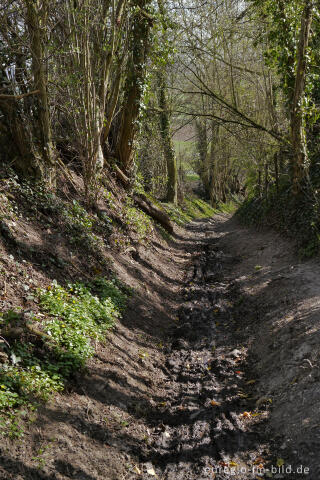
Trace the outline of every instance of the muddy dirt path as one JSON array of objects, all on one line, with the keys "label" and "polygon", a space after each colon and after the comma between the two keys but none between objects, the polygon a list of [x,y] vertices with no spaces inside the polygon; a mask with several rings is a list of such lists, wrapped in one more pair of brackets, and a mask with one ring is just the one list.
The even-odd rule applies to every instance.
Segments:
[{"label": "muddy dirt path", "polygon": [[[297,316],[302,303],[305,311],[313,307],[306,292],[320,295],[318,290],[310,284],[310,271],[316,273],[318,267],[316,262],[299,263],[295,258],[292,247],[273,232],[263,233],[253,232],[239,225],[235,219],[221,216],[211,220],[193,223],[188,227],[189,233],[199,241],[187,247],[192,254],[192,260],[186,272],[185,283],[182,290],[183,302],[179,309],[176,325],[170,335],[171,341],[166,350],[166,395],[158,410],[150,420],[153,425],[153,441],[148,453],[141,458],[144,478],[156,477],[163,480],[247,479],[258,478],[298,478],[319,479],[319,409],[316,405],[319,391],[318,371],[314,370],[319,349],[309,358],[316,339],[303,338],[301,321]],[[298,296],[301,281],[305,288]],[[312,399],[301,401],[309,393]],[[309,383],[302,382],[308,374]],[[278,324],[282,320],[281,332]]]},{"label": "muddy dirt path", "polygon": [[228,215],[218,215],[211,219],[192,222],[186,229],[176,227],[172,240],[168,243],[155,233],[147,246],[137,245],[125,254],[110,251],[114,272],[127,284],[134,288],[127,310],[105,342],[98,345],[95,356],[89,362],[86,374],[78,375],[70,389],[41,407],[19,442],[4,438],[0,448],[0,480],[156,480],[297,479],[320,480],[320,264],[318,259],[300,262],[293,246],[273,231],[258,232],[247,228]]},{"label": "muddy dirt path", "polygon": [[184,302],[179,309],[176,328],[171,333],[173,340],[167,351],[166,371],[168,377],[167,398],[160,409],[158,421],[159,425],[155,432],[151,459],[143,465],[149,474],[154,469],[159,478],[170,480],[200,480],[218,478],[230,478],[237,472],[237,478],[255,478],[262,468],[265,460],[269,454],[269,447],[264,438],[262,418],[267,415],[267,408],[254,413],[255,406],[254,401],[249,399],[250,387],[254,382],[246,371],[247,347],[240,343],[236,333],[240,322],[235,314],[234,303],[239,302],[240,294],[234,283],[225,279],[227,270],[238,260],[220,249],[215,222],[195,222],[188,228],[200,242],[192,246],[193,254],[192,261],[186,273],[185,285],[182,292]]}]

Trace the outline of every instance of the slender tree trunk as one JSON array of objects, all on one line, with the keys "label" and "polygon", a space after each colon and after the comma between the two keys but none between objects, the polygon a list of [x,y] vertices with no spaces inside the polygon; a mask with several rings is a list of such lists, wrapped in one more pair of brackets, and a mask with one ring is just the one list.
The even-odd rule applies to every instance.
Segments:
[{"label": "slender tree trunk", "polygon": [[37,9],[36,4],[33,0],[25,0],[26,8],[26,21],[30,38],[30,42],[32,61],[32,71],[34,79],[34,89],[40,92],[36,97],[38,126],[37,124],[37,138],[39,151],[43,164],[43,177],[51,186],[55,186],[56,169],[55,152],[52,141],[48,95],[47,90],[47,75],[44,60],[43,44],[44,40],[43,36],[46,29],[46,21],[48,4],[47,0],[43,0],[41,7]]},{"label": "slender tree trunk", "polygon": [[279,154],[277,151],[274,155],[274,162],[275,174],[276,190],[278,194],[279,192],[279,162],[278,158]]},{"label": "slender tree trunk", "polygon": [[266,195],[268,194],[269,184],[269,166],[268,161],[266,161],[264,167],[264,176],[265,174],[264,183],[264,194]]},{"label": "slender tree trunk", "polygon": [[[169,107],[167,93],[166,70],[162,69],[158,74],[159,99],[160,115],[160,131],[162,139],[167,168],[167,201],[177,204],[178,198],[178,177],[176,157],[174,147],[172,141],[170,127],[170,120]],[[158,0],[159,13],[161,14],[163,31],[161,40],[166,48],[168,41],[166,17],[166,12],[164,0]]]},{"label": "slender tree trunk", "polygon": [[177,204],[178,181],[176,157],[171,137],[170,126],[170,121],[169,106],[168,104],[166,82],[164,74],[160,71],[159,76],[159,92],[160,122],[160,130],[167,167],[167,201]]},{"label": "slender tree trunk", "polygon": [[116,154],[120,161],[121,167],[125,174],[130,175],[133,161],[134,141],[137,130],[137,121],[140,110],[140,105],[143,94],[143,89],[145,82],[145,62],[149,46],[149,34],[153,19],[144,11],[149,4],[150,0],[136,0],[134,3],[136,10],[132,34],[131,47],[132,53],[128,61],[127,68],[127,76],[124,89],[124,96],[123,107],[119,137],[117,141]]},{"label": "slender tree trunk", "polygon": [[215,143],[218,132],[219,127],[217,126],[216,122],[212,121],[211,124],[211,142],[209,159],[210,165],[210,198],[211,204],[216,208],[218,201],[216,188],[216,184],[217,168],[215,154],[216,154]]},{"label": "slender tree trunk", "polygon": [[257,184],[258,190],[258,195],[261,199],[262,193],[262,175],[261,168],[259,165],[258,174],[258,186]]},{"label": "slender tree trunk", "polygon": [[207,129],[207,125],[205,120],[197,120],[195,124],[196,128],[197,144],[197,148],[199,156],[199,174],[203,184],[207,198],[210,198],[210,175],[208,167],[208,146]]},{"label": "slender tree trunk", "polygon": [[112,86],[112,97],[108,109],[105,120],[105,125],[104,125],[101,137],[101,143],[102,145],[106,143],[110,132],[111,127],[119,97],[121,82],[121,68],[120,66],[118,71],[113,85]]},{"label": "slender tree trunk", "polygon": [[312,20],[312,0],[306,0],[301,20],[301,25],[297,57],[297,66],[292,106],[291,115],[291,140],[293,151],[293,193],[296,194],[300,191],[301,185],[301,181],[304,175],[305,168],[307,167],[308,159],[305,125],[303,110],[303,99],[305,91],[305,86],[307,62],[307,49],[310,36]]}]

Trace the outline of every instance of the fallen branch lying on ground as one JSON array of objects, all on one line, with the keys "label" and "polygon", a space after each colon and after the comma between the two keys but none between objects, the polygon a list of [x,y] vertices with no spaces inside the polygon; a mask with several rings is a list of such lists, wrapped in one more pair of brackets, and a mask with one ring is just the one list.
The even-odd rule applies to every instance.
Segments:
[{"label": "fallen branch lying on ground", "polygon": [[171,234],[173,233],[173,226],[168,215],[163,211],[152,203],[145,195],[141,194],[136,194],[132,197],[134,201],[139,208],[155,220],[164,228]]}]

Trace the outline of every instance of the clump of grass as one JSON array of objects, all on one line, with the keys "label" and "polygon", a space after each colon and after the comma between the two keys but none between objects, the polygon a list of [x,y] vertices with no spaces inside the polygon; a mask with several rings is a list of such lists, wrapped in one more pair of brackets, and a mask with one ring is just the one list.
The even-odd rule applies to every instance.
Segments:
[{"label": "clump of grass", "polygon": [[225,203],[220,203],[218,207],[218,211],[220,212],[232,214],[235,213],[240,204],[240,200],[236,199],[235,200],[231,200]]},{"label": "clump of grass", "polygon": [[166,211],[170,217],[172,221],[182,226],[187,223],[197,218],[207,218],[211,217],[219,211],[208,204],[208,203],[201,199],[196,197],[186,197],[182,205],[176,206],[172,204],[168,204],[164,203],[163,207]]}]

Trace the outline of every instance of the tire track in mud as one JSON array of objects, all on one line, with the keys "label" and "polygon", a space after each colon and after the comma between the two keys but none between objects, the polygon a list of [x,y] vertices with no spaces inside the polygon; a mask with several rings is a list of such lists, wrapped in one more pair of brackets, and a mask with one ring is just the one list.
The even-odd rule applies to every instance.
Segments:
[{"label": "tire track in mud", "polygon": [[[236,303],[242,300],[236,284],[225,279],[225,270],[238,259],[230,258],[219,249],[219,238],[203,238],[202,242],[193,248],[193,260],[187,272],[185,286],[182,293],[184,301],[179,310],[177,325],[172,333],[172,343],[167,350],[166,372],[168,376],[167,397],[159,408],[150,455],[144,465],[144,478],[153,478],[146,472],[154,472],[160,480],[252,479],[262,472],[269,455],[269,447],[264,438],[264,425],[270,405],[258,406],[252,396],[254,382],[246,365],[247,347],[238,341],[239,321],[236,317]],[[201,235],[212,224],[193,224],[189,228]],[[261,474],[258,478],[268,478]]]}]

